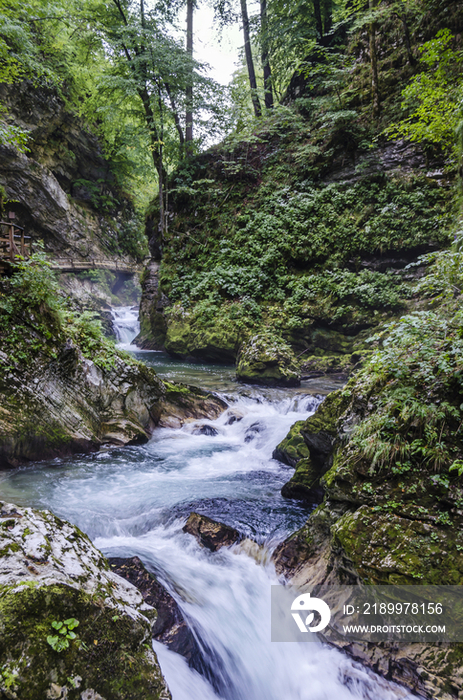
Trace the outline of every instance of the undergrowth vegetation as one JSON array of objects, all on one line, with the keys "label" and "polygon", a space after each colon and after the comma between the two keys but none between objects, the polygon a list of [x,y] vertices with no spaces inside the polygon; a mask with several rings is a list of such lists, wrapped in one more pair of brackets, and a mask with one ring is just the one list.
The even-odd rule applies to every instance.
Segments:
[{"label": "undergrowth vegetation", "polygon": [[408,314],[389,324],[370,340],[378,345],[363,369],[355,376],[345,390],[345,397],[354,391],[368,397],[369,407],[365,418],[354,431],[349,450],[349,459],[368,462],[371,474],[386,469],[395,474],[406,473],[413,469],[428,468],[438,472],[461,471],[463,455],[463,315],[461,309],[461,291],[463,287],[463,254],[452,250],[438,254],[429,273],[418,286],[433,295],[433,304],[437,307]]},{"label": "undergrowth vegetation", "polygon": [[96,365],[103,369],[109,369],[114,366],[115,359],[120,353],[112,342],[103,335],[101,323],[92,312],[86,311],[80,314],[70,310],[65,296],[57,281],[43,250],[39,250],[26,260],[19,260],[13,264],[13,274],[8,278],[3,278],[0,284],[0,341],[6,366],[27,369],[33,362],[57,357],[58,349],[68,340],[74,342],[82,352],[83,356],[94,361]]}]

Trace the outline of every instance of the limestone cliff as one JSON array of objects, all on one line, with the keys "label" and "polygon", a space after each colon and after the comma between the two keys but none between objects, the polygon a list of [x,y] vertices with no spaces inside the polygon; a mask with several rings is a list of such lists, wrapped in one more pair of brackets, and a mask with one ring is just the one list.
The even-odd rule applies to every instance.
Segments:
[{"label": "limestone cliff", "polygon": [[77,452],[89,452],[104,446],[144,443],[148,440],[156,426],[181,426],[186,420],[207,417],[216,418],[226,406],[221,400],[196,388],[162,383],[153,370],[140,363],[116,355],[111,366],[105,368],[84,357],[79,349],[70,341],[61,348],[56,358],[46,361],[41,357],[34,366],[26,371],[19,366],[12,366],[4,352],[0,352],[0,469],[16,466],[24,462],[64,456]]},{"label": "limestone cliff", "polygon": [[29,81],[12,86],[0,85],[0,97],[7,109],[7,119],[28,132],[28,153],[20,154],[13,148],[4,145],[0,146],[0,184],[9,203],[7,209],[15,211],[18,222],[34,240],[43,240],[47,251],[58,257],[69,257],[77,261],[88,261],[111,258],[134,262],[124,246],[124,239],[139,225],[131,202],[123,193],[115,177],[111,163],[104,155],[101,144],[82,120],[68,109],[53,90],[34,87]]}]

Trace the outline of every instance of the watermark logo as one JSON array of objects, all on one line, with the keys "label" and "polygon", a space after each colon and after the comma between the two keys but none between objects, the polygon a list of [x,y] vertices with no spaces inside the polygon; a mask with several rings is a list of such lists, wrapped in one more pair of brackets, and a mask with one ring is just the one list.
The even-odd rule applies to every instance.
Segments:
[{"label": "watermark logo", "polygon": [[[305,593],[298,596],[293,602],[291,606],[291,611],[300,611],[298,612],[291,612],[292,616],[298,627],[300,632],[305,633],[316,633],[325,629],[329,623],[331,618],[331,612],[329,607],[322,599],[310,597],[310,593]],[[320,621],[314,626],[310,626],[315,617],[314,613],[318,613],[320,617]],[[310,611],[306,617],[304,622],[300,614],[302,611],[306,612]]]},{"label": "watermark logo", "polygon": [[291,586],[275,585],[271,587],[271,639],[275,642],[317,642],[321,633],[323,640],[337,644],[341,638],[350,642],[358,640],[374,644],[379,642],[440,643],[463,642],[463,585],[332,585],[319,585],[312,594],[303,589]]}]

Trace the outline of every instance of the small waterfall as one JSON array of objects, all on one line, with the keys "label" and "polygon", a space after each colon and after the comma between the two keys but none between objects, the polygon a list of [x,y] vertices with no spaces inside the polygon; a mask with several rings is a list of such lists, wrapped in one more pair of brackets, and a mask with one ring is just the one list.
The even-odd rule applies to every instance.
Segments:
[{"label": "small waterfall", "polygon": [[118,343],[119,346],[125,349],[136,348],[132,344],[132,342],[138,334],[140,330],[140,324],[138,318],[138,308],[133,306],[125,306],[123,307],[115,307],[112,309],[113,321],[113,325]]}]

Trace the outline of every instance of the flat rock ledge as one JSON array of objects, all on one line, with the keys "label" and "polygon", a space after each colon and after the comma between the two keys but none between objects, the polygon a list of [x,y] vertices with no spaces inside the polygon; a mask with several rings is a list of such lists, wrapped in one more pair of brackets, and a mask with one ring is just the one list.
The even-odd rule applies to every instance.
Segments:
[{"label": "flat rock ledge", "polygon": [[74,453],[91,452],[107,446],[119,446],[147,442],[156,426],[179,427],[188,421],[200,418],[216,418],[227,406],[222,400],[197,388],[162,382],[153,370],[145,365],[116,356],[113,365],[103,369],[83,356],[79,348],[69,340],[53,361],[39,363],[26,371],[20,367],[11,369],[8,357],[0,351],[0,469],[8,469],[28,462],[67,456]]},{"label": "flat rock ledge", "polygon": [[0,502],[0,696],[12,700],[151,700],[172,700],[151,644],[152,628],[157,618],[157,611],[146,602],[140,592],[130,583],[111,571],[105,558],[79,529],[46,511],[38,511]]}]

